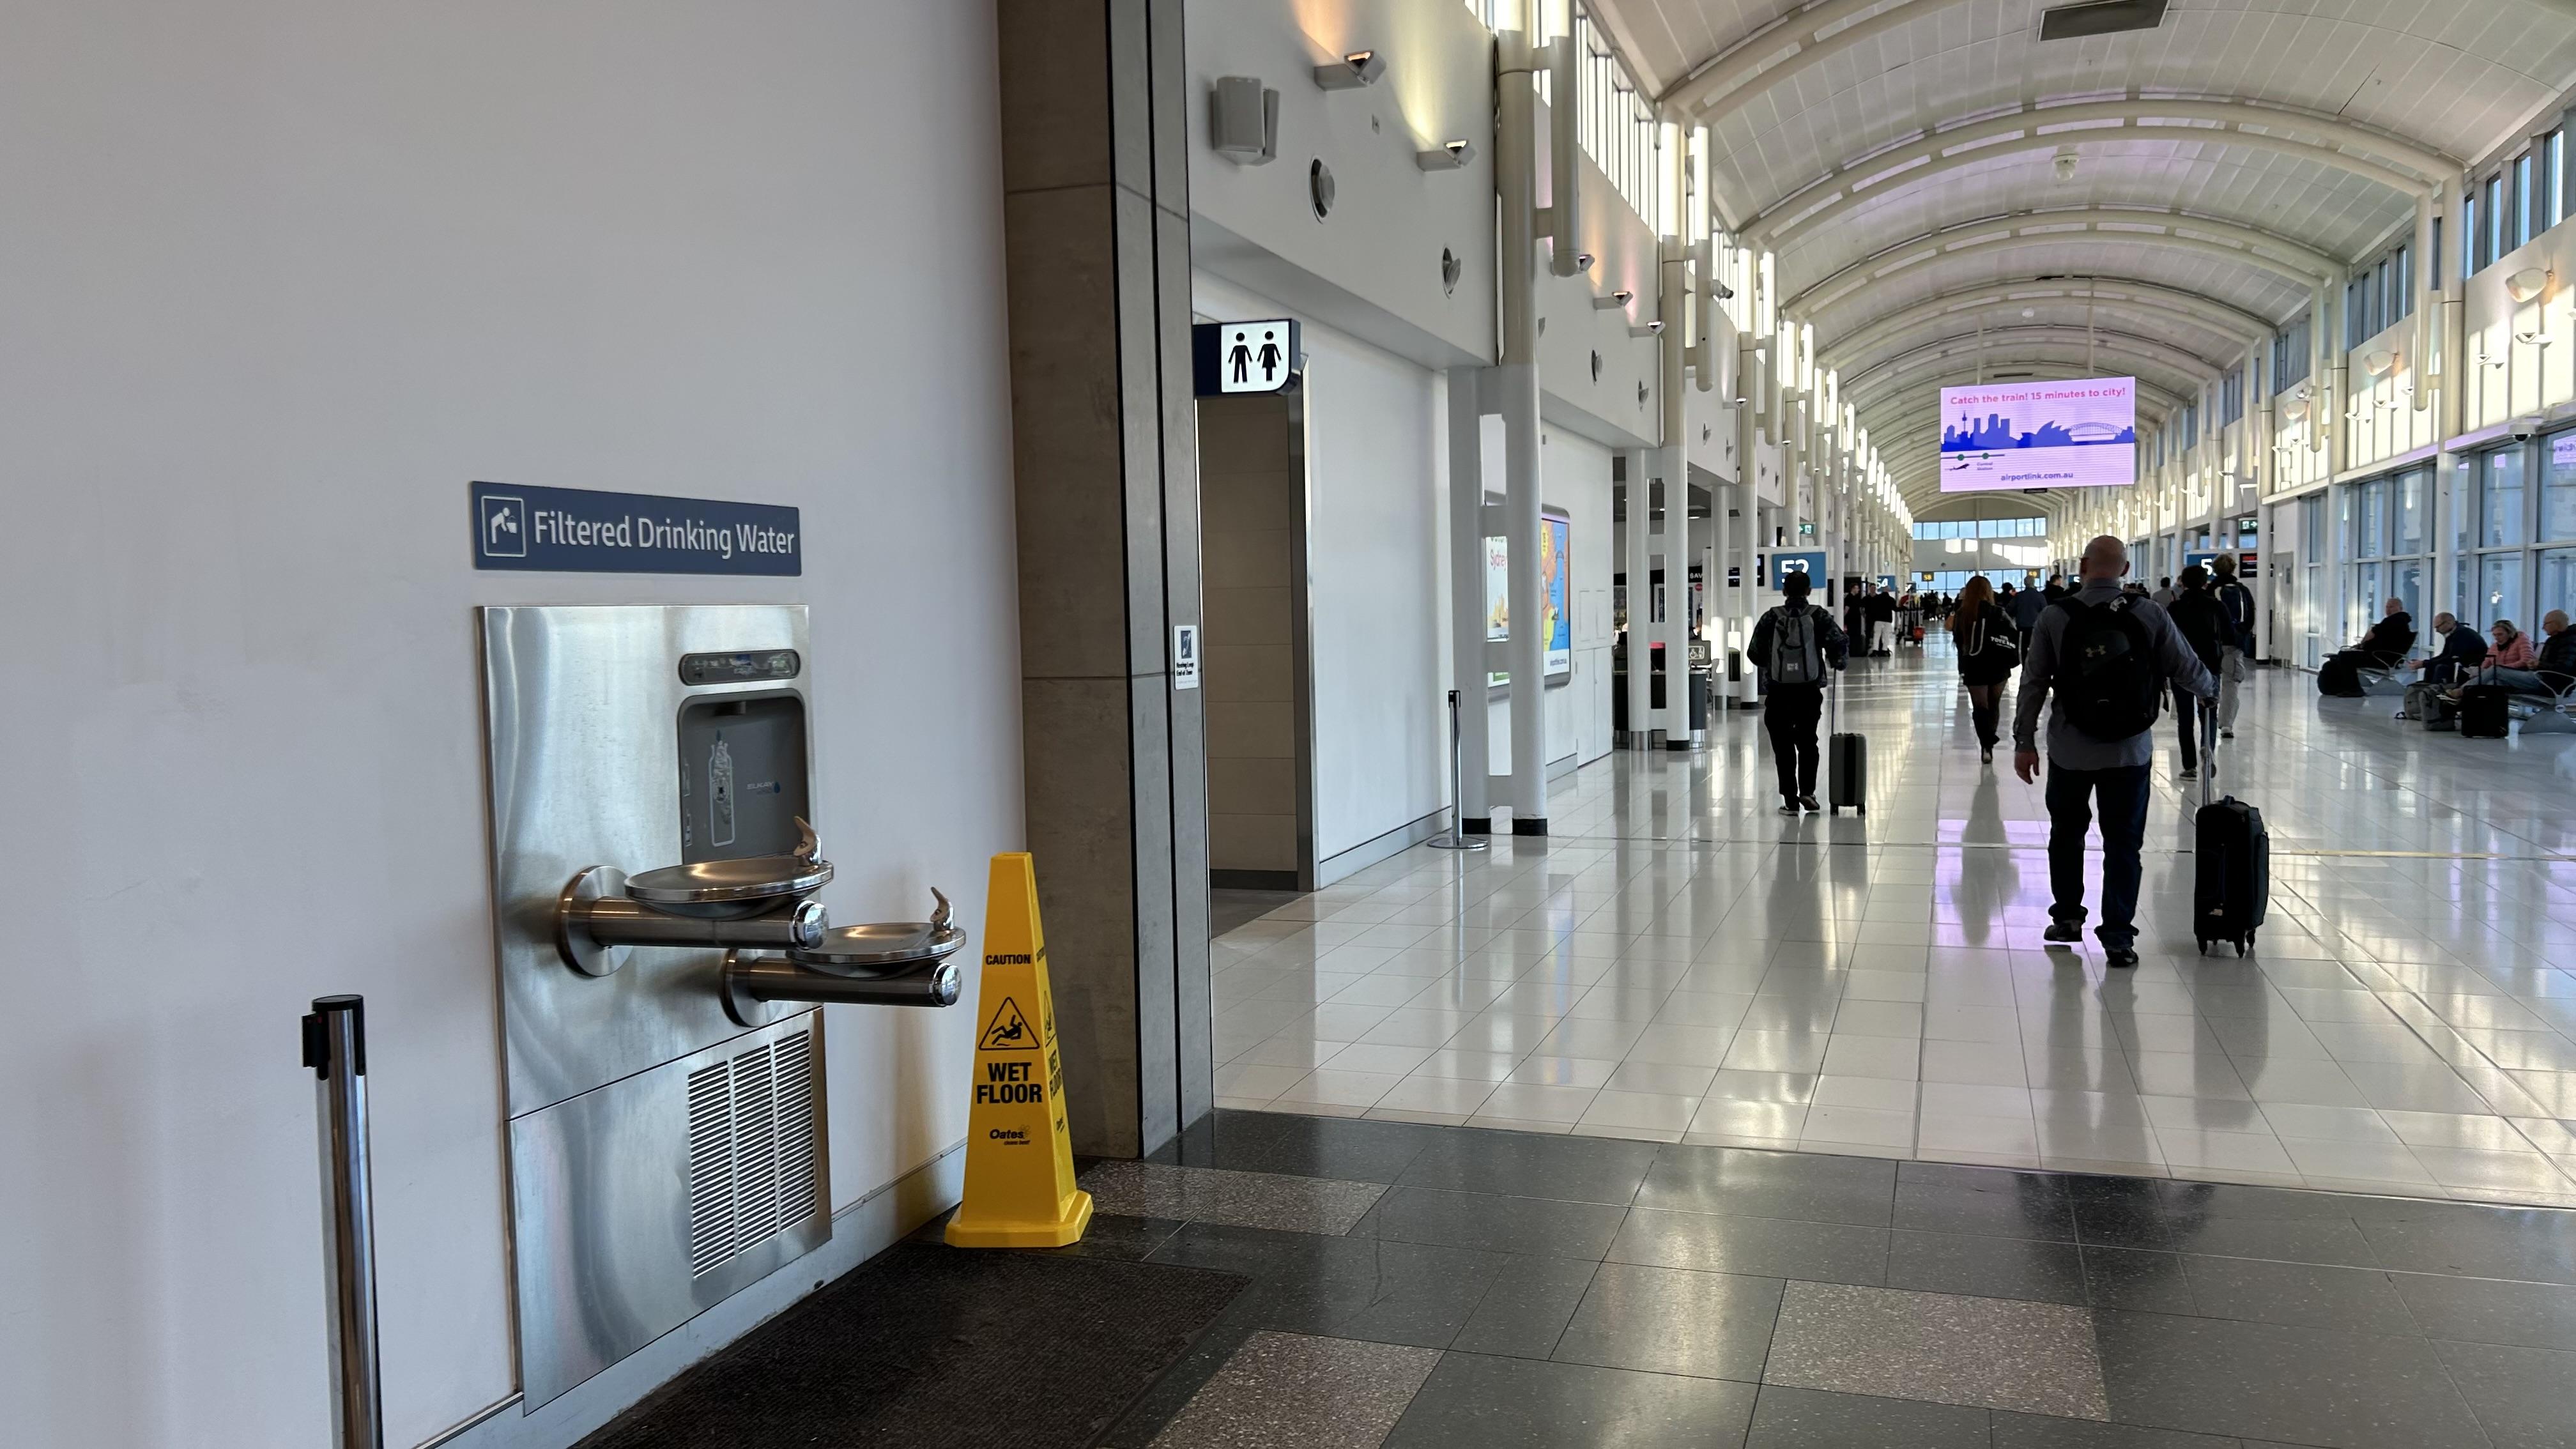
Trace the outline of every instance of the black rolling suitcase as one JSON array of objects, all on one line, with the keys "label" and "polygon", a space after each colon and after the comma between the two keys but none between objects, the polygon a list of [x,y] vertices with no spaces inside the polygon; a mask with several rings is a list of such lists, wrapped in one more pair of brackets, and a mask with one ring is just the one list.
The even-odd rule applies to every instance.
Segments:
[{"label": "black rolling suitcase", "polygon": [[1867,787],[1867,740],[1861,734],[1839,732],[1839,684],[1830,685],[1833,696],[1833,721],[1837,728],[1829,736],[1827,748],[1828,800],[1829,814],[1847,806],[1865,814]]},{"label": "black rolling suitcase", "polygon": [[2322,661],[2316,677],[2317,688],[2322,697],[2364,697],[2366,693],[2359,678],[2358,659],[2347,650],[2330,656]]},{"label": "black rolling suitcase", "polygon": [[2250,952],[2267,913],[2269,885],[2269,838],[2262,816],[2258,809],[2231,796],[2211,800],[2216,771],[2214,705],[2205,700],[2199,705],[2203,736],[2202,803],[2194,819],[2195,888],[2193,934],[2203,955],[2214,942],[2233,942],[2240,957]]},{"label": "black rolling suitcase", "polygon": [[2511,692],[2500,684],[2470,684],[2460,691],[2456,730],[2463,738],[2504,739],[2510,736]]}]

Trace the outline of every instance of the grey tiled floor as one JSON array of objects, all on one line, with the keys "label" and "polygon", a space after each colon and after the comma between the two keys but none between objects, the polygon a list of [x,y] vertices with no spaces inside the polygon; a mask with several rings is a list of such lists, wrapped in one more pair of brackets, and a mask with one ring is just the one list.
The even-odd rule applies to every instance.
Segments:
[{"label": "grey tiled floor", "polygon": [[2172,727],[2160,726],[2139,970],[2109,973],[2096,950],[2047,951],[2046,826],[2037,788],[1979,764],[1950,666],[1938,657],[1878,665],[1849,684],[1845,721],[1871,738],[1872,798],[1867,816],[1777,818],[1756,718],[1722,715],[1706,752],[1616,754],[1557,786],[1545,843],[1501,835],[1483,856],[1415,850],[1232,929],[1215,943],[1218,1095],[1226,1107],[1576,1134],[2548,1204],[2576,1201],[2576,972],[2576,757],[2576,737],[2466,741],[2389,720],[2391,701],[2318,701],[2306,676],[2267,670],[2252,688],[2222,779],[2266,811],[2274,842],[2272,913],[2253,958],[2198,957],[2188,937],[2187,791],[2172,777]]},{"label": "grey tiled floor", "polygon": [[1383,1190],[1374,1210],[1344,1233],[1276,1231],[1195,1220],[1104,1217],[1076,1250],[1240,1274],[1249,1282],[1225,1315],[1101,1441],[1125,1449],[1234,1449],[1343,1444],[1479,1449],[1494,1445],[2029,1449],[2206,1449],[2274,1445],[2465,1449],[2576,1443],[2576,1213],[2373,1196],[1261,1113],[1220,1112],[1158,1156],[1171,1183],[1214,1172],[1224,1190],[1175,1194],[1220,1211],[1294,1210],[1318,1198],[1316,1179]]}]

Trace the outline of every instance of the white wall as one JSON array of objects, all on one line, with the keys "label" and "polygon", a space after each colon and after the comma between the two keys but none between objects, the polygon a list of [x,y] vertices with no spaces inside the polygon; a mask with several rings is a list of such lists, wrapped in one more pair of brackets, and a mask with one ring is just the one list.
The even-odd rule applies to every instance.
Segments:
[{"label": "white wall", "polygon": [[[1315,831],[1318,860],[1327,859],[1440,809],[1447,795],[1446,600],[1439,566],[1445,535],[1445,391],[1440,375],[1305,317],[1300,319],[1309,368],[1305,382]],[[1205,316],[1297,315],[1294,310],[1201,272],[1193,276],[1194,307]]]},{"label": "white wall", "polygon": [[[1022,840],[993,14],[979,5],[606,4],[369,6],[265,0],[198,9],[98,0],[13,9],[0,59],[1,428],[11,548],[0,591],[14,656],[0,755],[17,763],[0,864],[20,1005],[0,1017],[0,1397],[15,1446],[302,1446],[328,1442],[312,1090],[294,1024],[313,994],[357,990],[369,998],[388,1436],[409,1446],[512,1390],[501,1119],[473,608],[480,602],[803,601],[812,605],[820,822],[841,874],[826,896],[838,920],[920,912],[934,883],[978,918],[985,855]],[[805,578],[761,581],[475,574],[465,485],[480,478],[798,504],[810,552]],[[832,1009],[833,1201],[847,1205],[963,1136],[967,1015]]]},{"label": "white wall", "polygon": [[[1479,21],[1454,0],[1191,0],[1185,31],[1193,265],[1430,367],[1489,362],[1495,323],[1493,228],[1492,40]],[[1222,76],[1253,76],[1280,94],[1277,158],[1264,165],[1242,166],[1209,148],[1207,95]],[[1324,92],[1312,80],[1313,67],[1364,47],[1383,51],[1388,69],[1375,86]],[[1463,170],[1425,173],[1415,156],[1450,139],[1469,140],[1477,153]],[[1320,159],[1335,177],[1336,201],[1319,221],[1311,205],[1310,167]],[[1464,265],[1455,288],[1444,286],[1440,270],[1444,249]]]}]

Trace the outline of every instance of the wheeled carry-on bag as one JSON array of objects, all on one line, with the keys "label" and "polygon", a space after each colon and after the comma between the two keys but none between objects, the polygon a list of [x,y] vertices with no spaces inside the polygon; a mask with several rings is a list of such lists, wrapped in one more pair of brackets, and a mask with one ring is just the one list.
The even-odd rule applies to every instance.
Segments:
[{"label": "wheeled carry-on bag", "polygon": [[2460,689],[2456,731],[2464,738],[2501,739],[2510,737],[2511,691],[2498,683],[2475,683]]},{"label": "wheeled carry-on bag", "polygon": [[1840,684],[1831,684],[1834,731],[1829,735],[1827,751],[1829,814],[1847,806],[1865,814],[1867,789],[1867,741],[1863,735],[1839,731],[1839,704]]},{"label": "wheeled carry-on bag", "polygon": [[2203,955],[2214,942],[2232,942],[2241,957],[2250,951],[2267,913],[2269,885],[2269,840],[2261,811],[2230,796],[2213,801],[2216,756],[2215,705],[2205,700],[2199,704],[2203,739],[2202,803],[2195,817],[2194,938]]}]

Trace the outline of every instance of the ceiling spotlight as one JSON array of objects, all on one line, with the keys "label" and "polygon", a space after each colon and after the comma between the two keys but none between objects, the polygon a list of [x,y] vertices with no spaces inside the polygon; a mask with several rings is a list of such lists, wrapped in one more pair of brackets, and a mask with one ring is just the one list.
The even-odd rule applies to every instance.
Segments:
[{"label": "ceiling spotlight", "polygon": [[1383,55],[1371,48],[1346,53],[1339,61],[1314,67],[1314,79],[1319,88],[1329,91],[1359,89],[1373,85],[1384,73],[1387,64]]},{"label": "ceiling spotlight", "polygon": [[1658,336],[1664,328],[1664,324],[1660,319],[1627,328],[1630,336],[1638,338],[1644,338]]},{"label": "ceiling spotlight", "polygon": [[1470,142],[1463,140],[1451,140],[1434,149],[1417,152],[1417,167],[1425,172],[1462,170],[1474,157],[1474,148]]},{"label": "ceiling spotlight", "polygon": [[1618,289],[1607,296],[1593,297],[1591,304],[1595,310],[1623,310],[1633,299],[1633,291],[1626,289]]}]

